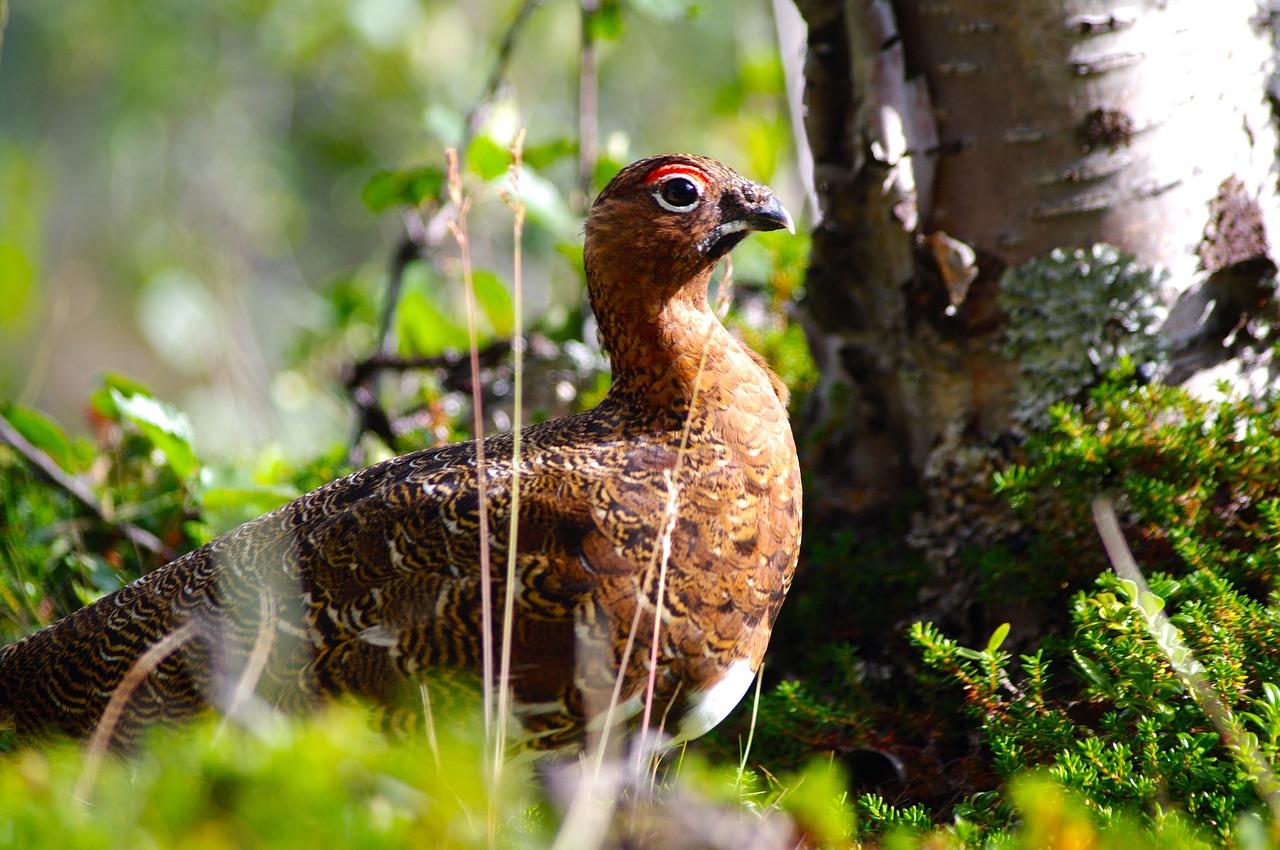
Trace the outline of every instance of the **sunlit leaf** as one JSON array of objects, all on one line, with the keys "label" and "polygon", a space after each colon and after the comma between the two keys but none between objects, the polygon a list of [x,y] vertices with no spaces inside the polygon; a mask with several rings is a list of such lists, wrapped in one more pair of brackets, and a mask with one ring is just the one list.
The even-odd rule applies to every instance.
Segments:
[{"label": "sunlit leaf", "polygon": [[14,322],[23,315],[29,303],[33,280],[33,269],[27,256],[15,245],[0,241],[0,323]]},{"label": "sunlit leaf", "polygon": [[996,652],[1004,642],[1010,631],[1011,625],[1006,622],[997,627],[992,634],[986,647],[986,651],[988,654]]},{"label": "sunlit leaf", "polygon": [[469,169],[486,181],[495,179],[505,173],[512,162],[511,152],[487,136],[480,135],[474,138],[467,149],[467,164]]},{"label": "sunlit leaf", "polygon": [[839,765],[829,760],[816,759],[807,766],[801,775],[792,778],[787,784],[793,791],[780,800],[780,805],[794,816],[804,833],[817,837],[821,846],[848,846],[856,823],[854,813],[848,802],[847,782]]},{"label": "sunlit leaf", "polygon": [[521,199],[525,207],[529,220],[548,231],[561,240],[577,242],[582,220],[570,210],[569,205],[556,185],[528,168],[521,171],[519,186]]},{"label": "sunlit leaf", "polygon": [[140,395],[149,396],[154,395],[148,386],[129,376],[114,372],[104,372],[98,377],[102,386],[90,395],[90,405],[97,414],[109,420],[119,420],[122,415],[114,400],[113,391],[126,396]]},{"label": "sunlit leaf", "polygon": [[126,395],[112,387],[110,394],[113,403],[122,416],[135,423],[157,449],[164,453],[174,471],[180,476],[186,477],[195,467],[197,462],[191,444],[191,425],[186,416],[171,405],[144,394]]},{"label": "sunlit leaf", "polygon": [[662,23],[673,23],[691,14],[693,8],[692,4],[681,0],[631,0],[631,6],[641,15]]}]

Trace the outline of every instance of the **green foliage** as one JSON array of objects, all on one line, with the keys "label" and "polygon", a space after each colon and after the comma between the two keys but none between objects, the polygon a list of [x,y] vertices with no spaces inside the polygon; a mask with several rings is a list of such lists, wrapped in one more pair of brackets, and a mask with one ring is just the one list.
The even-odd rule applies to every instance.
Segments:
[{"label": "green foliage", "polygon": [[1273,425],[1280,417],[1280,395],[1250,400],[1225,394],[1220,402],[1201,401],[1183,389],[1156,384],[1134,386],[1131,371],[1122,370],[1091,394],[1090,404],[1080,407],[1061,404],[1051,407],[1051,428],[1028,443],[1029,462],[997,476],[996,485],[1024,515],[1043,543],[1031,562],[1071,565],[1065,577],[1075,579],[1107,566],[1093,531],[1089,505],[1096,493],[1113,492],[1119,497],[1122,516],[1139,561],[1148,568],[1175,573],[1207,567],[1259,597],[1280,588],[1277,544],[1280,540],[1280,435]]},{"label": "green foliage", "polygon": [[802,327],[789,319],[789,309],[800,292],[808,262],[810,240],[802,236],[780,232],[756,234],[733,254],[734,286],[740,290],[734,297],[733,307],[726,318],[726,324],[765,359],[796,396],[791,410],[799,411],[804,396],[817,384],[818,372]]},{"label": "green foliage", "polygon": [[0,444],[0,603],[0,640],[10,641],[73,611],[164,563],[163,553],[143,551],[122,532],[124,523],[150,533],[173,553],[181,553],[349,471],[343,451],[336,451],[300,465],[268,446],[252,464],[203,464],[194,451],[186,417],[136,381],[108,372],[89,402],[96,425],[95,439],[70,435],[56,421],[23,406],[0,406],[0,415],[51,463],[83,485],[92,505],[35,474],[28,459]]},{"label": "green foliage", "polygon": [[440,168],[433,165],[398,171],[379,171],[368,180],[361,192],[361,198],[371,211],[378,213],[404,206],[416,207],[439,196],[444,186],[445,175]]},{"label": "green foliage", "polygon": [[[1053,428],[1028,442],[1028,463],[998,476],[998,486],[1021,512],[1034,534],[1029,550],[1021,553],[1027,573],[1040,572],[1040,587],[1062,582],[1078,586],[1089,573],[1101,575],[1070,601],[1071,633],[1020,659],[1017,672],[997,633],[985,650],[967,650],[929,624],[916,624],[910,633],[932,673],[964,690],[966,712],[978,722],[996,770],[1007,779],[1041,766],[1085,808],[1096,827],[1208,836],[1229,843],[1275,791],[1270,765],[1277,763],[1276,702],[1280,694],[1280,622],[1277,506],[1280,495],[1280,436],[1275,429],[1280,403],[1274,396],[1251,401],[1226,394],[1219,402],[1199,400],[1180,389],[1157,385],[1137,386],[1123,369],[1092,392],[1087,406],[1055,405],[1050,412]],[[1149,589],[1110,573],[1093,525],[1090,504],[1100,492],[1114,493],[1140,564],[1152,570]]]},{"label": "green foliage", "polygon": [[502,802],[492,817],[502,846],[542,846],[526,770],[508,766],[498,789],[486,788],[481,750],[473,739],[440,739],[441,752],[433,752],[423,740],[393,741],[372,731],[360,712],[335,710],[309,721],[279,721],[256,735],[234,725],[207,723],[180,734],[162,733],[142,755],[127,760],[109,759],[89,788],[91,799],[82,799],[87,766],[82,752],[69,746],[21,751],[0,762],[0,845],[27,848],[172,847],[369,848],[416,847],[467,848],[485,846],[490,799]]},{"label": "green foliage", "polygon": [[1050,404],[1072,398],[1095,385],[1125,358],[1143,368],[1159,359],[1158,335],[1161,274],[1138,265],[1133,258],[1101,242],[1088,249],[1056,249],[1006,272],[1001,280],[1000,305],[1008,317],[1005,353],[1020,365],[1015,418],[1036,427],[1043,426]]},{"label": "green foliage", "polygon": [[[927,666],[966,689],[966,711],[978,718],[998,772],[1012,780],[1032,767],[1049,766],[1048,775],[1084,804],[1096,826],[1107,831],[1139,824],[1160,834],[1173,825],[1229,841],[1241,820],[1262,805],[1241,752],[1225,745],[1201,706],[1191,697],[1144,620],[1135,590],[1107,574],[1094,592],[1078,595],[1073,613],[1075,631],[1070,651],[1077,674],[1055,697],[1048,693],[1052,666],[1041,653],[1022,657],[1020,676],[1010,670],[1011,656],[990,647],[981,651],[962,648],[928,624],[916,624],[911,631]],[[1214,648],[1239,640],[1240,634],[1218,635],[1212,644],[1196,638],[1207,626],[1220,633],[1225,626],[1198,605],[1201,587],[1159,581],[1159,589],[1180,605],[1179,618],[1192,627],[1183,631],[1196,655],[1209,663],[1211,681],[1224,699],[1242,706],[1267,705],[1274,688],[1264,688],[1257,677],[1272,674],[1273,659],[1248,671],[1248,688],[1213,677],[1212,668],[1227,666],[1240,673],[1248,658],[1223,659]],[[1275,613],[1252,610],[1254,617],[1273,622]],[[1262,755],[1274,762],[1275,744],[1266,744]],[[1237,623],[1250,607],[1236,607]],[[1260,697],[1248,696],[1255,687]]]}]

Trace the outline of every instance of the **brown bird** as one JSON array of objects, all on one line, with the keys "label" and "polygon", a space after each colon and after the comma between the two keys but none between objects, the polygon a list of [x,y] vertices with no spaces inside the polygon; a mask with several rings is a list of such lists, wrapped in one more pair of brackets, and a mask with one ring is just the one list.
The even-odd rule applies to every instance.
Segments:
[{"label": "brown bird", "polygon": [[[252,694],[286,710],[302,710],[335,695],[352,694],[374,702],[393,726],[424,722],[417,684],[456,671],[497,670],[508,551],[515,548],[510,693],[518,735],[530,750],[578,749],[603,713],[635,723],[647,703],[649,723],[679,740],[698,736],[717,724],[741,699],[757,671],[796,565],[801,525],[801,478],[786,411],[787,391],[762,358],[728,333],[708,307],[707,288],[714,266],[751,231],[793,228],[790,217],[770,190],[705,157],[666,155],[639,161],[622,170],[597,197],[584,228],[588,293],[612,371],[612,389],[590,411],[522,429],[517,455],[510,434],[403,455],[349,475],[224,535],[45,629],[0,649],[0,724],[24,738],[49,732],[83,737],[95,731],[113,694],[125,682],[113,741],[127,748],[151,722],[177,722],[212,708],[226,709]],[[491,574],[482,574],[481,511],[486,511]],[[492,616],[484,617],[482,585],[489,582]],[[512,509],[519,511],[516,541],[509,534]]]}]

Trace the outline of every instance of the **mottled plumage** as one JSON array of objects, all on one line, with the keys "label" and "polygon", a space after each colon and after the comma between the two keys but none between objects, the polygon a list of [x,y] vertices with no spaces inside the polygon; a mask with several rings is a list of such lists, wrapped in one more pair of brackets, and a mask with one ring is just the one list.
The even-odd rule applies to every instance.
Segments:
[{"label": "mottled plumage", "polygon": [[[484,441],[484,470],[495,610],[503,600],[514,472],[520,487],[512,670],[514,707],[527,746],[541,750],[581,746],[589,719],[608,705],[620,669],[622,714],[636,714],[648,683],[655,611],[661,608],[652,721],[681,736],[701,735],[738,700],[758,667],[796,564],[801,516],[800,477],[781,384],[757,355],[727,333],[707,306],[707,285],[714,265],[750,231],[790,227],[790,220],[771,192],[707,158],[671,154],[638,162],[623,170],[597,198],[586,225],[585,259],[590,299],[614,375],[608,397],[588,412],[524,428],[517,462],[510,434]],[[147,647],[185,627],[187,640],[163,660],[129,700],[115,739],[126,746],[152,721],[179,721],[213,706],[226,708],[247,669],[262,699],[298,711],[336,694],[352,693],[380,705],[393,722],[420,722],[421,704],[396,698],[430,671],[480,670],[482,624],[477,445],[464,442],[394,458],[338,480],[213,541],[34,635],[0,649],[0,721],[25,737],[50,731],[79,736],[93,732],[114,689]]]}]

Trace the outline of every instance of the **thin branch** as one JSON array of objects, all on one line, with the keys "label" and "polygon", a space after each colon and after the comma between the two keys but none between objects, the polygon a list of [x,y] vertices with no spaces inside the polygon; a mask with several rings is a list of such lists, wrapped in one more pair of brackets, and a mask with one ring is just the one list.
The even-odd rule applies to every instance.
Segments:
[{"label": "thin branch", "polygon": [[[456,371],[464,369],[468,370],[465,374],[469,378],[470,358],[451,351],[440,355],[428,356],[404,357],[388,354],[378,354],[355,363],[345,381],[348,387],[354,387],[366,381],[371,375],[385,371],[399,372],[429,369]],[[502,362],[511,350],[511,343],[506,340],[497,340],[478,350],[479,361],[482,368],[492,367]]]},{"label": "thin branch", "polygon": [[168,561],[176,557],[176,553],[153,534],[129,522],[112,519],[106,513],[97,497],[83,482],[66,472],[46,453],[29,442],[4,416],[0,414],[0,440],[21,455],[38,475],[67,493],[103,524],[115,529],[137,547]]},{"label": "thin branch", "polygon": [[403,288],[403,280],[409,264],[418,259],[425,259],[426,240],[422,221],[416,210],[410,210],[402,217],[405,227],[405,237],[397,247],[389,267],[387,292],[375,348],[376,352],[380,355],[389,353],[391,344],[391,332],[395,314]]}]

